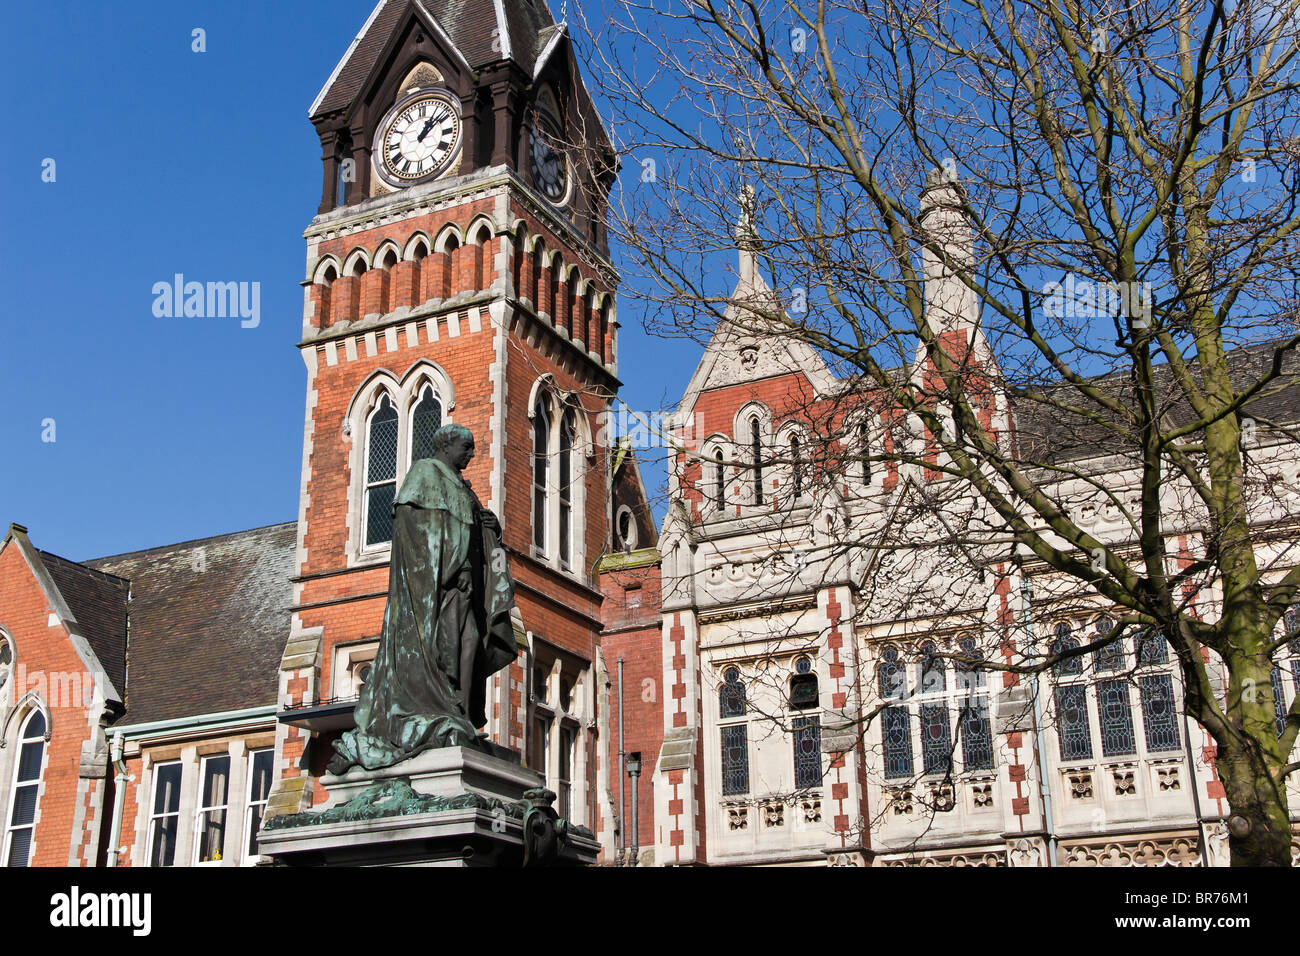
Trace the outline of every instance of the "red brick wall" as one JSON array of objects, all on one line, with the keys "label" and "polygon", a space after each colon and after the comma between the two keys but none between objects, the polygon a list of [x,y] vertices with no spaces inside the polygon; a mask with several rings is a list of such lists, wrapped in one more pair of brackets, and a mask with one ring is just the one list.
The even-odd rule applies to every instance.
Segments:
[{"label": "red brick wall", "polygon": [[[87,709],[76,694],[57,693],[59,688],[88,687],[89,674],[63,628],[49,626],[50,605],[14,541],[0,553],[0,622],[13,637],[12,698],[15,703],[29,690],[45,687],[43,696],[48,709],[50,738],[45,750],[41,793],[39,797],[32,866],[67,866],[70,848],[87,840],[85,830],[74,833],[81,748],[90,738]],[[62,675],[79,675],[75,684]],[[90,829],[94,821],[87,818],[82,825]],[[9,813],[9,806],[3,806],[0,812]]]}]

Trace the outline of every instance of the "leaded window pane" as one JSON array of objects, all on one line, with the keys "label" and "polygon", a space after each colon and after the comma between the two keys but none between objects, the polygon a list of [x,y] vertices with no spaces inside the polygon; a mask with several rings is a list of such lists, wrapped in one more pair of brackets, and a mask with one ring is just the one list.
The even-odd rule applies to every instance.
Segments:
[{"label": "leaded window pane", "polygon": [[952,747],[949,713],[946,703],[942,704],[922,704],[919,710],[923,751],[923,765],[925,774],[941,774],[950,772]]},{"label": "leaded window pane", "polygon": [[983,660],[974,638],[963,638],[959,645],[960,652],[970,663],[964,663],[959,662],[955,665],[957,689],[965,691],[970,691],[984,687],[986,682],[986,676],[983,670],[974,662]]},{"label": "leaded window pane", "polygon": [[393,522],[392,510],[396,492],[396,483],[377,485],[367,492],[367,546],[392,540]]},{"label": "leaded window pane", "polygon": [[[1072,637],[1069,625],[1063,622],[1057,625],[1055,632],[1055,639],[1051,646],[1051,654],[1056,655],[1078,647],[1078,641]],[[1064,676],[1082,674],[1083,664],[1082,658],[1077,656],[1059,661],[1054,666],[1055,673],[1059,676]]]},{"label": "leaded window pane", "polygon": [[1117,640],[1100,648],[1095,652],[1095,669],[1099,672],[1110,672],[1121,670],[1124,665],[1124,649],[1122,640]]},{"label": "leaded window pane", "polygon": [[925,694],[942,692],[946,690],[946,670],[943,659],[936,656],[937,650],[934,644],[928,643],[922,647],[922,657],[919,670],[919,679],[920,693]]},{"label": "leaded window pane", "polygon": [[27,721],[23,733],[23,740],[28,740],[43,739],[46,732],[46,721],[43,713],[39,710],[33,710]]},{"label": "leaded window pane", "polygon": [[1300,656],[1300,605],[1292,605],[1284,615],[1283,622],[1286,634],[1295,635],[1287,642],[1292,655]]},{"label": "leaded window pane", "polygon": [[882,738],[885,761],[885,774],[887,778],[910,777],[913,772],[913,757],[911,743],[909,713],[905,707],[890,707],[882,710],[881,715]]},{"label": "leaded window pane", "polygon": [[753,465],[754,495],[754,502],[760,506],[763,502],[762,444],[761,427],[757,416],[751,418],[751,454]]},{"label": "leaded window pane", "polygon": [[1057,686],[1055,690],[1055,699],[1061,760],[1091,759],[1092,749],[1088,717],[1086,686],[1081,684]]},{"label": "leaded window pane", "polygon": [[746,705],[745,687],[739,678],[739,672],[734,668],[730,668],[724,676],[724,683],[720,692],[720,718],[736,717],[745,715]]},{"label": "leaded window pane", "polygon": [[1149,752],[1178,750],[1182,746],[1173,699],[1172,680],[1170,674],[1156,674],[1139,677],[1139,685],[1146,747]]},{"label": "leaded window pane", "polygon": [[1280,738],[1285,730],[1287,709],[1285,702],[1281,672],[1281,668],[1274,665],[1271,672],[1271,683],[1272,687],[1277,735]]},{"label": "leaded window pane", "polygon": [[971,703],[964,703],[959,713],[963,753],[963,770],[987,770],[993,768],[993,750],[988,696],[980,696],[966,699]]},{"label": "leaded window pane", "polygon": [[422,390],[419,401],[413,410],[411,439],[412,447],[411,457],[413,461],[421,459],[433,458],[434,454],[433,436],[442,425],[442,408],[432,389],[427,386]]},{"label": "leaded window pane", "polygon": [[802,493],[802,464],[800,458],[800,442],[798,436],[790,436],[790,449],[792,474],[793,494],[797,499]]},{"label": "leaded window pane", "polygon": [[896,648],[887,647],[882,650],[881,660],[877,667],[877,676],[879,692],[882,699],[899,699],[906,696],[906,678],[905,669],[898,661],[898,654]]},{"label": "leaded window pane", "polygon": [[1103,755],[1108,756],[1130,755],[1136,753],[1136,746],[1131,707],[1126,683],[1121,679],[1098,682],[1097,689]]},{"label": "leaded window pane", "polygon": [[808,788],[820,785],[822,777],[822,771],[819,717],[798,717],[793,720],[795,779],[796,788]]},{"label": "leaded window pane", "polygon": [[1159,632],[1145,628],[1137,636],[1139,663],[1145,665],[1150,664],[1155,665],[1167,663],[1169,651],[1168,644]]},{"label": "leaded window pane", "polygon": [[369,430],[367,482],[391,481],[396,479],[397,461],[398,419],[397,412],[385,394],[378,411],[371,418]]},{"label": "leaded window pane", "polygon": [[722,727],[722,794],[727,795],[748,793],[749,788],[747,741],[747,726],[744,724]]}]

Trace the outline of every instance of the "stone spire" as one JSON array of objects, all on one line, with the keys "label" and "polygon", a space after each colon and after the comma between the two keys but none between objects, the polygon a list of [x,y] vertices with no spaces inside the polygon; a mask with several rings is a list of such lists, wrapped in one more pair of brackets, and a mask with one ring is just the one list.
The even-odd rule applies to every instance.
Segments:
[{"label": "stone spire", "polygon": [[754,227],[754,190],[752,186],[747,185],[741,188],[738,198],[739,211],[734,233],[738,254],[738,268],[740,283],[745,284],[753,284],[756,274],[756,253],[757,239]]}]

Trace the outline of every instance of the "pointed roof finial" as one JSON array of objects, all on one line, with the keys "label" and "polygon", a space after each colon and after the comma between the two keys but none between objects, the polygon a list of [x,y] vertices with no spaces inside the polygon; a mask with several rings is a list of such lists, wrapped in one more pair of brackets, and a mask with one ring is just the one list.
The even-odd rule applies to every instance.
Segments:
[{"label": "pointed roof finial", "polygon": [[739,274],[741,282],[752,283],[756,273],[756,262],[755,251],[757,240],[754,224],[755,193],[752,186],[746,185],[741,188],[738,198],[739,213],[735,229],[735,236],[739,257]]}]

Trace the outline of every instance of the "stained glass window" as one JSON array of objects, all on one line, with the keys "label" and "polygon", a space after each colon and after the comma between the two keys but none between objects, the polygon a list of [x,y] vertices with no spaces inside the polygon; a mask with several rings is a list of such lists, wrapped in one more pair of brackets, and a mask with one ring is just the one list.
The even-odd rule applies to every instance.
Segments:
[{"label": "stained glass window", "polygon": [[910,777],[913,772],[913,759],[911,742],[909,713],[905,707],[889,707],[882,710],[881,715],[882,738],[885,761],[885,774],[887,778]]},{"label": "stained glass window", "polygon": [[959,661],[955,664],[957,688],[964,691],[969,691],[984,687],[986,682],[986,676],[983,670],[978,667],[977,662],[983,659],[976,642],[973,637],[964,637],[959,643],[959,648],[962,656],[966,659],[966,663]]},{"label": "stained glass window", "polygon": [[[1055,627],[1055,639],[1051,646],[1051,654],[1056,655],[1079,646],[1078,641],[1072,637],[1071,629],[1068,623],[1062,622]],[[1059,676],[1082,674],[1083,660],[1078,656],[1058,661],[1054,666],[1055,673]]]},{"label": "stained glass window", "polygon": [[963,771],[993,769],[993,751],[988,696],[981,695],[965,698],[959,711],[960,730],[963,754]]},{"label": "stained glass window", "polygon": [[1097,683],[1097,692],[1103,755],[1108,756],[1130,755],[1136,753],[1136,746],[1131,708],[1126,681],[1121,680],[1108,680]]},{"label": "stained glass window", "polygon": [[735,668],[729,668],[724,675],[724,682],[719,696],[720,704],[720,717],[724,718],[744,716],[746,708],[745,688],[739,677],[739,671]]},{"label": "stained glass window", "polygon": [[946,690],[946,671],[943,659],[937,656],[937,648],[932,642],[928,642],[921,647],[921,659],[919,667],[919,681],[920,693],[925,694],[942,692]]},{"label": "stained glass window", "polygon": [[430,385],[424,385],[419,398],[412,411],[411,461],[433,457],[434,453],[433,435],[442,425],[442,406]]},{"label": "stained glass window", "polygon": [[1091,759],[1092,749],[1088,717],[1086,686],[1082,684],[1059,685],[1055,690],[1055,699],[1061,760]]},{"label": "stained glass window", "polygon": [[1169,649],[1168,644],[1159,632],[1151,629],[1140,630],[1136,638],[1140,665],[1153,665],[1164,664],[1168,662]]},{"label": "stained glass window", "polygon": [[398,431],[398,414],[388,395],[384,394],[369,420],[367,431],[366,496],[366,545],[376,545],[392,539],[392,509],[396,493]]},{"label": "stained glass window", "polygon": [[721,732],[722,740],[722,794],[727,795],[748,793],[749,788],[747,739],[747,727],[744,723],[723,727]]},{"label": "stained glass window", "polygon": [[877,667],[877,676],[880,695],[882,699],[900,699],[906,696],[906,679],[905,668],[898,662],[898,650],[891,646],[886,646],[881,653],[881,660]]},{"label": "stained glass window", "polygon": [[1181,741],[1174,704],[1171,678],[1169,674],[1142,675],[1139,679],[1140,695],[1144,726],[1146,747],[1149,752],[1180,750]]},{"label": "stained glass window", "polygon": [[819,717],[795,717],[792,724],[794,743],[795,786],[800,789],[819,786],[822,778],[822,771]]},{"label": "stained glass window", "polygon": [[922,740],[924,773],[929,774],[942,774],[950,771],[952,747],[949,713],[946,703],[939,704],[922,704],[919,709],[919,716]]},{"label": "stained glass window", "polygon": [[[1124,667],[1124,646],[1121,638],[1101,647],[1095,653],[1095,669],[1099,672],[1110,672],[1120,670]],[[1102,639],[1114,630],[1114,620],[1108,616],[1103,616],[1098,621],[1096,627],[1096,639]]]},{"label": "stained glass window", "polygon": [[1285,730],[1287,710],[1283,687],[1281,668],[1274,664],[1271,671],[1271,678],[1277,735],[1280,739]]}]

